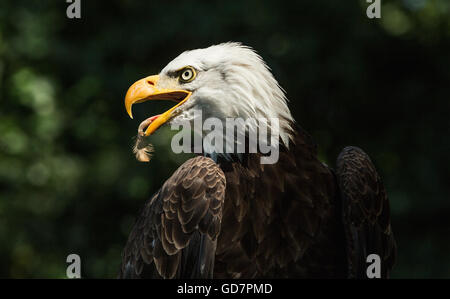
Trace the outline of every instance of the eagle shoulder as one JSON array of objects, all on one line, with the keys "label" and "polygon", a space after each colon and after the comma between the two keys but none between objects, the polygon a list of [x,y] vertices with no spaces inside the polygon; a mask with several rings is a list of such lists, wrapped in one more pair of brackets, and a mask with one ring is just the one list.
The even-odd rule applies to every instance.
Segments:
[{"label": "eagle shoulder", "polygon": [[124,251],[121,270],[118,276],[125,278],[158,277],[168,278],[181,277],[212,277],[217,239],[220,232],[226,182],[224,174],[218,165],[210,158],[200,156],[188,160],[165,182],[161,188],[144,207],[131,233]]},{"label": "eagle shoulder", "polygon": [[337,159],[337,178],[341,196],[344,228],[346,236],[348,268],[348,276],[354,278],[366,278],[366,257],[371,254],[379,254],[381,261],[381,277],[387,278],[395,261],[396,255],[396,244],[391,227],[389,201],[382,181],[368,155],[358,147],[345,147]]}]

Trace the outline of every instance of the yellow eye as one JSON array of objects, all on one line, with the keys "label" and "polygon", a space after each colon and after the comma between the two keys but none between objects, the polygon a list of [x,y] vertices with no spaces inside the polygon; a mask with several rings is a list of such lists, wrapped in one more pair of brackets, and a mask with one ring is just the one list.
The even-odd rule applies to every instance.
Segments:
[{"label": "yellow eye", "polygon": [[182,69],[179,76],[180,80],[182,83],[186,83],[191,81],[195,78],[196,74],[194,69],[191,67],[187,67],[183,69]]}]

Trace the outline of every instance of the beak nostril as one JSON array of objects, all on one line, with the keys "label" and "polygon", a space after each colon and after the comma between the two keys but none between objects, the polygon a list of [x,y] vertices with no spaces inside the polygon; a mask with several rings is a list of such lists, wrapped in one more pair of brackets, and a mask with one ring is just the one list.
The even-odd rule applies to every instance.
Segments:
[{"label": "beak nostril", "polygon": [[146,82],[150,85],[154,86],[156,84],[152,81],[149,80]]}]

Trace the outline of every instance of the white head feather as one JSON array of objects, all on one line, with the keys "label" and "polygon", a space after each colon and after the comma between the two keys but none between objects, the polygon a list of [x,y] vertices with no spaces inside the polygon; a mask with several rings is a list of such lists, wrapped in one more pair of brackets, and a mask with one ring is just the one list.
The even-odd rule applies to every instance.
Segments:
[{"label": "white head feather", "polygon": [[[259,55],[249,47],[230,42],[199,49],[183,52],[166,66],[161,72],[157,86],[165,88],[180,88],[192,91],[192,94],[188,101],[181,106],[182,112],[170,121],[175,122],[182,120],[193,121],[194,111],[202,111],[203,120],[209,117],[216,117],[223,121],[227,118],[241,118],[245,120],[249,118],[258,119],[264,118],[268,119],[275,118],[279,119],[279,130],[280,138],[287,147],[292,131],[291,125],[294,121],[287,104],[287,100],[283,90],[273,76],[268,67]],[[181,85],[169,75],[187,66],[191,66],[197,70],[197,75],[193,81]]]}]

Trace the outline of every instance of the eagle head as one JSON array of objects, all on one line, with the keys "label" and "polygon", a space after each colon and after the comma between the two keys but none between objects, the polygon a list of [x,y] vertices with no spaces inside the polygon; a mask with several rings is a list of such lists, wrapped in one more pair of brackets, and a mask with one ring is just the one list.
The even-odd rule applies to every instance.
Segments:
[{"label": "eagle head", "polygon": [[[277,119],[279,123],[279,136],[282,142],[287,146],[291,136],[293,119],[287,104],[287,99],[284,92],[261,57],[252,49],[239,43],[229,42],[200,49],[185,51],[165,66],[159,74],[146,77],[136,82],[128,89],[125,99],[125,108],[132,119],[132,104],[153,100],[171,100],[176,102],[175,106],[162,114],[149,117],[139,125],[138,136],[143,137],[149,136],[165,123],[174,124],[188,121],[193,123],[197,115],[201,115],[203,120],[213,117],[223,121],[229,118],[254,119]],[[257,130],[258,122],[250,123],[248,130]]]}]

